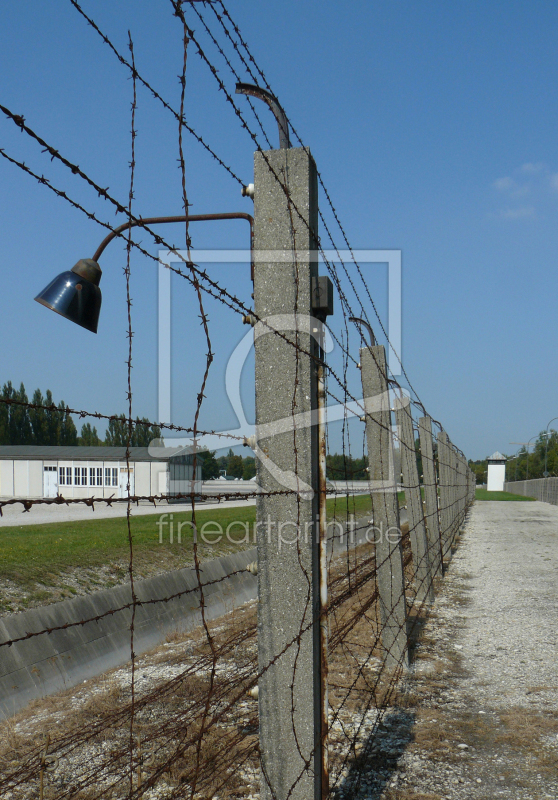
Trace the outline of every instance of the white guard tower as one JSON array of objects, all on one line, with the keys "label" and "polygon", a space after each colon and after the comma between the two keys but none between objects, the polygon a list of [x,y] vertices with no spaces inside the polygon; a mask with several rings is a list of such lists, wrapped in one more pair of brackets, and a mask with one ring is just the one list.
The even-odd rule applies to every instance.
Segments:
[{"label": "white guard tower", "polygon": [[506,457],[497,451],[487,459],[487,491],[503,491],[504,487]]}]

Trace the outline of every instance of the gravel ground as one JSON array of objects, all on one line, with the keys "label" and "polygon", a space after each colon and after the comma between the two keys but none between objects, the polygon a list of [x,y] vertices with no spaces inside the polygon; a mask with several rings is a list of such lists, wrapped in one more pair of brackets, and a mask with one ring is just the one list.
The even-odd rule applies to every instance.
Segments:
[{"label": "gravel ground", "polygon": [[372,798],[421,798],[543,800],[558,799],[558,665],[556,643],[558,611],[558,508],[538,502],[477,502],[472,510],[416,652],[415,663],[402,691],[400,708],[391,711],[376,750],[393,761],[383,760],[382,771],[361,796]]},{"label": "gravel ground", "polygon": [[[362,718],[358,712],[331,727],[331,756],[357,727],[364,733],[358,761],[347,766],[333,796],[347,800],[538,800],[558,800],[558,668],[555,645],[558,604],[558,508],[540,503],[478,502],[473,508],[414,651],[412,665],[390,705],[370,709]],[[107,690],[102,681],[124,694],[129,684],[129,668],[124,667],[61,698],[15,720],[11,730],[16,743],[61,724],[69,710],[84,704],[100,705]],[[137,663],[138,696],[189,665],[190,649],[172,641]],[[49,777],[46,798],[57,796],[64,780],[72,779],[111,742],[110,738],[75,749],[74,755],[61,759],[59,769]],[[238,797],[258,798],[257,764],[247,763],[241,777],[244,788]],[[235,651],[240,666],[249,676],[256,641]],[[7,800],[30,800],[36,796],[34,783],[24,790],[5,794]],[[164,782],[144,796],[150,800],[169,797],[173,786]],[[257,710],[248,696],[233,713],[247,719]],[[241,631],[254,612],[247,606],[236,623]],[[118,744],[120,734],[115,733],[110,746]],[[227,667],[223,664],[220,670],[227,679]],[[228,631],[230,623],[216,622]]]}]

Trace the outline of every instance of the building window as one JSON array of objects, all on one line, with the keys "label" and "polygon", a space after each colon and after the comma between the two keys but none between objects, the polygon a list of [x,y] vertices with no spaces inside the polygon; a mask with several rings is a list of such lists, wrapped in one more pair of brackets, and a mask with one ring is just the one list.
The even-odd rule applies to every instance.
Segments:
[{"label": "building window", "polygon": [[79,487],[80,485],[85,486],[87,485],[87,468],[83,467],[74,467],[74,484]]},{"label": "building window", "polygon": [[103,474],[102,467],[98,467],[94,468],[90,467],[89,470],[89,486],[103,486]]},{"label": "building window", "polygon": [[110,487],[118,487],[118,468],[109,468],[105,467],[105,486]]},{"label": "building window", "polygon": [[59,467],[59,485],[72,485],[72,467]]}]

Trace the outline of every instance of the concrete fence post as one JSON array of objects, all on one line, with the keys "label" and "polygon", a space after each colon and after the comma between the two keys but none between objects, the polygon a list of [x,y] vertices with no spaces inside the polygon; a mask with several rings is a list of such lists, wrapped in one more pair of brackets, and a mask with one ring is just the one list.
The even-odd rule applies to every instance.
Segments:
[{"label": "concrete fence post", "polygon": [[446,432],[442,430],[438,434],[437,438],[438,444],[439,493],[440,507],[440,518],[442,549],[443,559],[451,558],[452,504],[452,471],[451,450],[449,444],[449,439]]},{"label": "concrete fence post", "polygon": [[426,601],[430,603],[434,601],[433,582],[433,577],[431,565],[419,479],[416,454],[413,423],[410,404],[407,398],[398,396],[395,400],[395,413],[399,436],[401,459],[401,466],[408,518],[409,532],[415,570],[415,582],[416,600],[420,604]]},{"label": "concrete fence post", "polygon": [[369,469],[370,492],[372,501],[377,582],[381,615],[381,638],[386,667],[396,668],[406,663],[408,658],[407,619],[404,580],[404,573],[396,477],[394,471],[390,405],[385,350],[382,345],[360,349],[361,377],[364,401]]},{"label": "concrete fence post", "polygon": [[460,519],[459,488],[459,456],[454,445],[450,442],[451,483],[451,535],[450,539],[452,549],[459,529]]},{"label": "concrete fence post", "polygon": [[280,330],[286,341],[259,321],[255,328],[256,447],[258,483],[264,493],[280,492],[284,493],[257,497],[258,610],[259,715],[262,800],[316,800],[328,791],[324,783],[322,755],[325,751],[325,731],[322,722],[323,681],[320,653],[320,616],[318,516],[318,436],[316,424],[300,421],[305,413],[317,422],[317,362],[319,343],[312,334],[313,281],[317,278],[316,242],[309,230],[318,232],[317,173],[313,158],[303,147],[255,153],[254,238],[254,312],[272,328]]},{"label": "concrete fence post", "polygon": [[433,448],[431,418],[426,416],[419,419],[419,434],[422,462],[425,513],[430,559],[434,576],[442,573],[442,560],[443,562],[438,503],[438,483]]},{"label": "concrete fence post", "polygon": [[466,498],[464,489],[465,487],[465,472],[462,454],[458,453],[456,454],[457,488],[457,516],[458,516],[456,528],[458,534],[463,524],[465,514]]}]

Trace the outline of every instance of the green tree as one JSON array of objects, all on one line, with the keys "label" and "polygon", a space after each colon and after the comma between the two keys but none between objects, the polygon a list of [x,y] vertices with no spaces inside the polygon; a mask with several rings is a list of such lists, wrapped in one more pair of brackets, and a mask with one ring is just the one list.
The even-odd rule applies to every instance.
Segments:
[{"label": "green tree", "polygon": [[326,455],[326,477],[331,480],[365,480],[368,476],[366,469],[368,465],[368,457],[354,458],[351,455],[334,453]]},{"label": "green tree", "polygon": [[158,426],[149,424],[148,418],[144,417],[142,419],[136,418],[132,432],[132,446],[144,447],[148,447],[153,440],[158,439],[162,439],[161,429]]},{"label": "green tree", "polygon": [[[10,444],[9,435],[9,418],[10,408],[8,404],[4,402],[0,402],[0,445],[6,445]],[[7,399],[7,384],[2,388],[1,397],[3,399]]]},{"label": "green tree", "polygon": [[17,401],[9,406],[9,434],[10,444],[17,445],[28,445],[33,443],[33,436],[32,429],[29,417],[29,409],[24,404],[29,403],[23,382],[18,391],[14,390],[10,381],[6,387],[8,396]]},{"label": "green tree", "polygon": [[242,478],[245,480],[250,480],[256,475],[256,471],[255,458],[251,456],[248,456],[243,459],[243,471]]},{"label": "green tree", "polygon": [[197,465],[200,465],[202,469],[202,480],[210,480],[219,477],[219,466],[215,455],[215,451],[202,450],[197,452],[196,455]]},{"label": "green tree", "polygon": [[105,445],[109,446],[118,447],[127,446],[129,437],[128,426],[125,420],[125,415],[121,414],[109,421],[105,436]]},{"label": "green tree", "polygon": [[[32,435],[33,443],[37,445],[43,445],[47,444],[46,420],[46,413],[44,408],[39,408],[35,409],[31,408],[29,411],[29,417],[32,430]],[[43,406],[45,402],[41,391],[38,387],[34,393],[31,401],[33,405]]]},{"label": "green tree", "polygon": [[487,475],[487,463],[486,459],[484,460],[479,460],[475,461],[469,460],[468,464],[470,468],[475,475],[476,483],[478,484],[482,484],[486,483]]},{"label": "green tree", "polygon": [[104,444],[99,437],[95,426],[92,427],[90,423],[86,423],[82,425],[80,437],[78,439],[78,444],[82,446],[99,446]]},{"label": "green tree", "polygon": [[242,456],[234,454],[231,448],[227,455],[227,476],[235,478],[242,478],[244,468]]},{"label": "green tree", "polygon": [[144,417],[141,421],[138,416],[132,426],[131,434],[130,436],[129,427],[125,414],[120,414],[115,418],[110,420],[105,436],[105,445],[112,446],[124,447],[128,446],[128,440],[131,447],[148,447],[153,440],[158,439],[162,440],[161,430],[157,425],[139,424],[137,423],[149,423],[149,420]]},{"label": "green tree", "polygon": [[57,405],[60,413],[59,432],[59,444],[65,446],[73,446],[77,445],[77,429],[71,415],[66,412],[66,406],[63,400]]},{"label": "green tree", "polygon": [[53,446],[60,444],[60,414],[54,403],[53,397],[50,389],[47,389],[44,400],[46,408],[45,411],[45,439],[44,444]]}]

